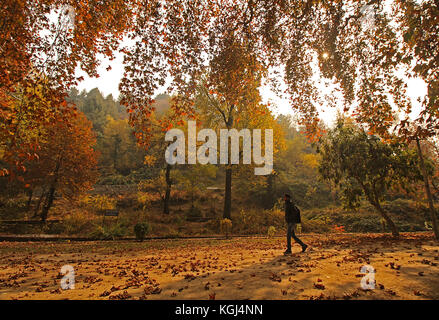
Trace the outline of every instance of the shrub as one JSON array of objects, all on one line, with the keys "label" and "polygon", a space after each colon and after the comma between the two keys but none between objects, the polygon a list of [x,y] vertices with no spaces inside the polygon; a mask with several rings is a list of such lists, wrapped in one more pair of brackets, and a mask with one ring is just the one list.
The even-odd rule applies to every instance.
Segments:
[{"label": "shrub", "polygon": [[241,210],[234,218],[234,231],[243,234],[264,234],[269,226],[273,226],[276,228],[282,228],[285,224],[284,217],[284,213],[277,209],[265,210],[249,209],[247,210]]},{"label": "shrub", "polygon": [[22,197],[18,197],[20,198],[15,198],[5,199],[0,202],[0,219],[4,219],[5,220],[21,218],[25,216],[26,216],[26,200]]},{"label": "shrub", "polygon": [[116,200],[109,197],[105,195],[99,195],[93,196],[87,195],[83,195],[79,197],[79,201],[78,201],[80,206],[86,208],[96,211],[105,210],[110,210],[115,208],[116,206]]},{"label": "shrub", "polygon": [[302,231],[304,232],[325,233],[330,232],[331,228],[331,225],[326,222],[325,220],[319,219],[313,219],[309,220],[303,217],[302,220]]},{"label": "shrub", "polygon": [[156,201],[156,197],[153,194],[146,192],[139,191],[137,194],[137,201],[138,203],[144,212],[148,207],[150,207],[153,202]]},{"label": "shrub", "polygon": [[202,217],[202,213],[198,206],[191,206],[187,214],[187,217],[190,218],[197,218]]},{"label": "shrub", "polygon": [[424,222],[425,229],[429,231],[433,230],[432,223],[427,221]]},{"label": "shrub", "polygon": [[63,222],[64,228],[64,232],[69,235],[78,234],[82,234],[91,232],[95,227],[95,223],[98,219],[97,217],[85,211],[77,211],[64,218]]},{"label": "shrub", "polygon": [[50,225],[49,223],[46,233],[49,234],[57,234],[57,235],[61,234],[65,232],[66,228],[65,224],[61,223],[51,223]]},{"label": "shrub", "polygon": [[408,232],[425,231],[424,226],[415,224],[403,223],[397,222],[395,223],[398,229],[402,232]]},{"label": "shrub", "polygon": [[143,241],[146,235],[151,232],[151,227],[149,223],[147,222],[138,222],[134,227],[134,232],[137,240]]},{"label": "shrub", "polygon": [[95,225],[95,229],[88,235],[92,238],[102,240],[113,240],[121,238],[126,235],[127,231],[127,229],[124,223],[120,222],[117,223],[109,226],[101,225]]},{"label": "shrub", "polygon": [[274,236],[276,233],[276,228],[274,226],[270,226],[268,229],[267,233],[270,238],[274,237]]},{"label": "shrub", "polygon": [[340,226],[338,225],[334,225],[333,227],[333,231],[336,233],[344,233],[345,231],[345,227],[341,225]]},{"label": "shrub", "polygon": [[137,208],[138,206],[138,202],[135,196],[130,196],[126,195],[124,196],[119,196],[118,200],[117,198],[116,206],[120,209]]},{"label": "shrub", "polygon": [[220,229],[221,233],[224,233],[227,238],[232,229],[232,221],[229,219],[225,218],[220,221]]},{"label": "shrub", "polygon": [[172,228],[169,228],[168,232],[166,233],[165,234],[166,237],[171,238],[178,238],[184,236],[184,235],[179,232],[179,231],[174,228],[170,227]]},{"label": "shrub", "polygon": [[87,194],[84,194],[79,196],[78,203],[80,207],[86,208],[91,206],[93,199],[93,197]]},{"label": "shrub", "polygon": [[354,232],[360,232],[364,233],[373,232],[380,232],[382,227],[381,226],[377,218],[374,219],[360,219],[356,221],[353,222],[349,227],[349,231]]},{"label": "shrub", "polygon": [[383,218],[381,218],[380,221],[381,226],[382,230],[382,232],[385,232],[387,229],[387,224],[385,219]]},{"label": "shrub", "polygon": [[285,214],[282,210],[276,209],[272,209],[270,210],[264,210],[264,212],[263,213],[267,215],[268,219],[268,222],[272,225],[279,228],[285,225]]},{"label": "shrub", "polygon": [[284,200],[282,198],[278,198],[276,202],[274,203],[273,208],[275,210],[282,211],[284,208]]},{"label": "shrub", "polygon": [[217,218],[218,219],[212,219],[207,222],[206,227],[210,230],[215,233],[218,233],[220,230],[220,222],[221,220]]},{"label": "shrub", "polygon": [[98,184],[105,185],[128,185],[133,183],[134,181],[134,179],[132,177],[120,175],[121,174],[117,174],[108,176],[104,177],[101,177],[98,182]]},{"label": "shrub", "polygon": [[[250,210],[244,210],[242,209],[234,218],[235,223],[234,226],[235,232],[244,233],[258,233],[260,229],[261,225],[261,217],[254,214],[254,211],[249,209]],[[220,224],[221,226],[221,222],[220,220]]]},{"label": "shrub", "polygon": [[184,219],[179,215],[174,215],[172,218],[172,223],[178,226],[180,226],[184,224]]}]

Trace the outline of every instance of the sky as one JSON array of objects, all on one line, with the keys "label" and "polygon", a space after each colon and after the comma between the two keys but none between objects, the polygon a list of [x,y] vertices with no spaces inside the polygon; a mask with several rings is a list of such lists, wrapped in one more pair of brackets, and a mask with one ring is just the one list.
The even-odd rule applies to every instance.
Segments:
[{"label": "sky", "polygon": [[[91,78],[78,68],[76,74],[85,78],[77,87],[80,91],[84,89],[88,91],[97,87],[105,97],[111,93],[115,99],[119,96],[119,83],[123,75],[124,70],[122,53],[116,53],[116,57],[112,62],[107,59],[103,59],[101,65],[98,69],[99,78]],[[270,102],[271,108],[274,114],[294,115],[295,113],[287,99],[279,97],[270,89],[269,85],[265,85],[260,88],[260,92],[264,103]],[[410,116],[413,120],[418,115],[421,108],[418,99],[424,97],[427,93],[427,87],[424,81],[418,78],[410,79],[404,78],[408,86],[407,92],[412,101],[413,108]],[[336,108],[324,105],[318,107],[321,119],[329,126],[335,120],[337,113],[337,109],[343,110],[341,103]],[[365,5],[362,11],[364,15],[363,24],[365,28],[373,28],[374,23],[373,12],[373,6],[369,5]],[[319,91],[322,95],[331,93],[331,89],[334,89],[333,84],[328,87],[322,84],[317,85]],[[391,9],[391,0],[384,0],[384,9],[390,13]],[[315,82],[319,81],[318,71],[315,70]],[[157,94],[165,92],[165,88],[157,90]],[[110,64],[112,68],[110,71],[105,70]],[[315,69],[317,69],[317,63],[315,63]],[[285,85],[280,89],[286,89]]]},{"label": "sky", "polygon": [[[99,78],[89,78],[84,72],[77,69],[77,75],[81,75],[85,78],[77,87],[81,92],[84,88],[87,92],[96,87],[97,87],[105,97],[111,93],[116,100],[119,95],[119,91],[118,86],[124,72],[123,55],[119,52],[113,62],[103,58],[101,66],[98,69]],[[260,88],[260,92],[264,103],[271,102],[271,108],[274,114],[294,115],[295,112],[290,105],[288,99],[277,96],[270,88],[269,85],[265,85]],[[411,117],[413,118],[419,113],[420,107],[419,103],[417,99],[426,95],[427,91],[427,87],[424,81],[420,79],[412,78],[414,79],[406,79],[408,87],[407,91],[412,101],[413,107],[413,111]],[[327,125],[331,126],[337,115],[337,109],[342,110],[341,104],[336,108],[323,105],[318,108],[320,112],[320,117]],[[326,94],[330,93],[330,88],[328,89],[323,85],[319,85],[318,88],[322,94]],[[164,88],[158,90],[157,94],[165,92]],[[110,64],[112,68],[110,71],[105,70]]]}]

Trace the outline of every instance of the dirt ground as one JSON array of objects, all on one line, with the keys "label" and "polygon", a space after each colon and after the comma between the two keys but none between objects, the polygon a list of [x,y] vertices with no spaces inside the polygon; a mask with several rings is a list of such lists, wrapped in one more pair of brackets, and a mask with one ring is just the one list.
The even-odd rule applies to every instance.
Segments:
[{"label": "dirt ground", "polygon": [[[292,256],[284,256],[285,238],[239,238],[224,240],[215,239],[179,240],[84,242],[0,242],[0,300],[15,299],[225,299],[439,299],[439,243],[434,241],[432,233],[406,233],[398,240],[391,239],[389,235],[375,234],[357,234],[301,235],[302,240],[310,245],[306,253],[300,253],[300,246],[294,244]],[[63,265],[72,265],[75,275],[74,289],[62,290],[60,284],[64,275],[60,273]],[[366,276],[360,269],[365,265],[371,266],[375,272]]]}]

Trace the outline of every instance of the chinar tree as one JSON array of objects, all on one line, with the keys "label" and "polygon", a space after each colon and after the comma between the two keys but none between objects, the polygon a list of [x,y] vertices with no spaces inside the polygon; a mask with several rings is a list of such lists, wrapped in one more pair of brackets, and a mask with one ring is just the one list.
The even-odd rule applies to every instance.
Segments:
[{"label": "chinar tree", "polygon": [[342,191],[346,207],[357,208],[363,195],[383,218],[390,229],[395,238],[400,237],[397,227],[381,204],[387,190],[393,185],[397,184],[408,189],[408,183],[422,179],[417,163],[418,159],[415,150],[408,149],[406,145],[399,142],[386,142],[378,137],[367,132],[348,119],[338,118],[334,128],[328,131],[327,135],[321,139],[318,148],[321,155],[319,166],[319,172],[324,179],[335,183]]}]

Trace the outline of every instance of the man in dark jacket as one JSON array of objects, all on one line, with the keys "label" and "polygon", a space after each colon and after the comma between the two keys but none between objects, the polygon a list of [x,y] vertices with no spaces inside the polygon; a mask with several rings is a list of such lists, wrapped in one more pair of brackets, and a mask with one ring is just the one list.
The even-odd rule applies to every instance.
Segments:
[{"label": "man in dark jacket", "polygon": [[300,212],[291,200],[291,196],[289,194],[285,194],[284,201],[285,199],[285,219],[287,223],[287,250],[283,254],[291,254],[291,237],[298,243],[302,246],[302,252],[304,252],[308,246],[301,241],[295,234],[295,230],[296,224],[301,222],[300,219]]}]

